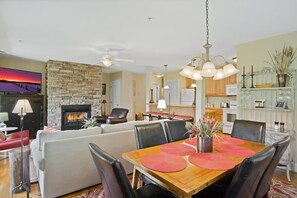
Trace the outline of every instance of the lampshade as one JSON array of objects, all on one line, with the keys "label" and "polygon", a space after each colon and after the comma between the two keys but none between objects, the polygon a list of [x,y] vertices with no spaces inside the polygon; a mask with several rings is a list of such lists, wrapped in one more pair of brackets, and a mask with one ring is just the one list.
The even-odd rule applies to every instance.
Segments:
[{"label": "lampshade", "polygon": [[213,80],[219,80],[225,78],[225,73],[224,75],[223,69],[218,69],[217,72],[213,78]]},{"label": "lampshade", "polygon": [[33,111],[29,102],[27,99],[19,99],[16,104],[12,112],[12,113],[16,113],[20,115],[21,116],[26,115],[26,113],[32,113]]},{"label": "lampshade", "polygon": [[0,112],[0,122],[8,121],[9,120],[8,117],[8,113],[6,112]]},{"label": "lampshade", "polygon": [[201,75],[204,77],[210,77],[214,76],[217,72],[217,71],[215,67],[214,63],[213,63],[209,61],[208,61],[205,63],[204,64],[201,71]]},{"label": "lampshade", "polygon": [[201,75],[201,71],[194,69],[190,78],[194,80],[203,80],[202,76]]},{"label": "lampshade", "polygon": [[106,100],[102,100],[101,104],[102,103],[104,104],[108,102]]},{"label": "lampshade", "polygon": [[0,128],[5,128],[6,127],[6,123],[5,125],[4,121],[8,121],[9,120],[8,117],[8,113],[6,112],[0,112]]},{"label": "lampshade", "polygon": [[192,88],[196,88],[196,84],[194,83],[192,83],[190,87]]},{"label": "lampshade", "polygon": [[157,108],[160,109],[161,112],[163,109],[166,109],[166,101],[164,99],[160,99],[158,102]]},{"label": "lampshade", "polygon": [[180,73],[181,75],[186,77],[191,78],[192,76],[194,67],[192,66],[185,66],[181,72]]},{"label": "lampshade", "polygon": [[223,69],[223,70],[225,77],[228,77],[235,74],[239,72],[239,70],[235,68],[232,64],[228,64],[224,66]]}]

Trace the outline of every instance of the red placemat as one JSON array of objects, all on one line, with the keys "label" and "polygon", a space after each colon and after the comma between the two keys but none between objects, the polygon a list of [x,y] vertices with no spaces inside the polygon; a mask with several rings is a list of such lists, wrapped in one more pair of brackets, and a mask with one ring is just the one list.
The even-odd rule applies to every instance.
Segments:
[{"label": "red placemat", "polygon": [[195,146],[199,145],[198,144],[197,139],[197,137],[193,137],[195,138],[189,138],[185,140],[185,143]]},{"label": "red placemat", "polygon": [[196,149],[192,148],[192,147],[181,144],[173,143],[169,143],[171,144],[164,144],[160,146],[161,151],[162,151],[169,154],[177,155],[181,156],[190,155],[196,153]]},{"label": "red placemat", "polygon": [[249,157],[255,154],[256,152],[250,149],[243,147],[235,145],[228,145],[224,144],[226,145],[219,145],[215,147],[216,150],[222,153],[223,153],[234,156],[241,157]]},{"label": "red placemat", "polygon": [[149,168],[149,169],[161,172],[176,172],[184,169],[187,167],[187,163],[186,160],[181,157],[167,154],[163,153],[159,154],[153,154],[146,156],[141,159],[141,163],[147,168]]},{"label": "red placemat", "polygon": [[244,140],[236,138],[228,137],[224,137],[220,136],[216,138],[215,136],[213,139],[213,144],[226,144],[237,145],[244,144]]},{"label": "red placemat", "polygon": [[190,163],[203,168],[213,170],[225,170],[232,169],[236,164],[232,160],[228,158],[217,154],[211,153],[195,153],[197,154],[190,155],[189,158]]}]

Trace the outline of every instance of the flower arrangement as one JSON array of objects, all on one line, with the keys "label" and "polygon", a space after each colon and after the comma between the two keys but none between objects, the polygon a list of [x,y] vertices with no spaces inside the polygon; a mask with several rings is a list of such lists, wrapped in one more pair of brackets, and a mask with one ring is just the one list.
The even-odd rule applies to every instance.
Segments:
[{"label": "flower arrangement", "polygon": [[290,46],[284,46],[282,51],[274,50],[276,51],[272,54],[268,51],[271,61],[272,62],[268,62],[273,68],[277,74],[288,74],[289,70],[289,67],[295,59],[296,57],[295,58],[296,49],[292,49],[294,48]]},{"label": "flower arrangement", "polygon": [[193,137],[197,136],[202,137],[213,137],[215,134],[217,132],[222,128],[223,124],[222,122],[217,121],[213,118],[207,117],[209,116],[204,115],[201,120],[200,118],[196,125],[193,124],[189,122],[186,123],[186,126],[185,126],[188,131],[187,133],[190,133],[190,136]]}]

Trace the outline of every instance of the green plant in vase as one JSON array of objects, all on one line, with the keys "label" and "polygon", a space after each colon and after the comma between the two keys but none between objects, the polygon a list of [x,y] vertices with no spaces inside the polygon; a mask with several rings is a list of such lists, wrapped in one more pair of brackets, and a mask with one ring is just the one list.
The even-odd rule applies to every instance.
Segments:
[{"label": "green plant in vase", "polygon": [[85,118],[82,123],[83,123],[82,128],[88,128],[92,127],[97,126],[97,121],[95,117],[91,118]]},{"label": "green plant in vase", "polygon": [[268,50],[269,57],[270,55],[271,62],[268,62],[272,67],[275,71],[277,75],[278,83],[279,87],[285,87],[286,85],[286,80],[287,76],[289,73],[289,68],[290,66],[294,61],[296,57],[295,58],[296,49],[292,49],[294,48],[290,46],[284,46],[282,50],[283,51],[275,50],[274,53],[270,53]]}]

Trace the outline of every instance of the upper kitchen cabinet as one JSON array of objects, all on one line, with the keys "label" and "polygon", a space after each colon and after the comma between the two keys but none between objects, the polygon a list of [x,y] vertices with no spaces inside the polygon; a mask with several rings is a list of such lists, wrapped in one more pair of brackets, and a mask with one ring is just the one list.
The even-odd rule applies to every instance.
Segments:
[{"label": "upper kitchen cabinet", "polygon": [[223,96],[227,96],[226,91],[226,85],[229,84],[236,84],[236,75],[233,75],[229,77],[224,79],[218,80],[214,80],[211,78],[205,78],[205,84],[206,88],[205,90],[206,96],[215,96],[219,97]]}]

